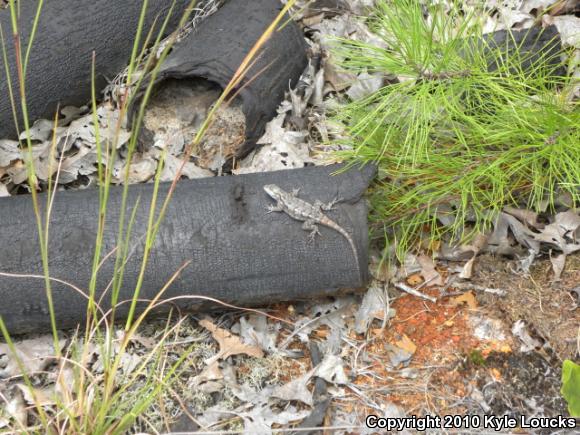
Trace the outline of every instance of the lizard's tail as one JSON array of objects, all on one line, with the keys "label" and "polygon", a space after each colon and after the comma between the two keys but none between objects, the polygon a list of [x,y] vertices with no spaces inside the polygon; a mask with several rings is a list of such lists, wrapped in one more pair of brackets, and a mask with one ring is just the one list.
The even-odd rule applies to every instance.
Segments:
[{"label": "lizard's tail", "polygon": [[356,263],[357,269],[359,276],[360,279],[361,277],[361,270],[359,258],[358,253],[358,251],[354,242],[354,240],[345,230],[341,228],[339,231],[345,238],[348,242],[351,248]]}]

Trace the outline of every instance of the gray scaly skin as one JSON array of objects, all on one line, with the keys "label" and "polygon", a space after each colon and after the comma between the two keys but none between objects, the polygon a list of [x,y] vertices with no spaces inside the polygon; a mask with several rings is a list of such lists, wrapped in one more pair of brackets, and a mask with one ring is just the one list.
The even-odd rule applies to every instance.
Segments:
[{"label": "gray scaly skin", "polygon": [[276,205],[270,205],[268,208],[268,213],[275,212],[284,212],[294,219],[304,222],[302,228],[311,232],[309,238],[312,242],[317,234],[320,235],[317,224],[331,228],[341,234],[349,243],[353,252],[359,273],[360,275],[360,268],[357,250],[354,242],[352,238],[345,229],[325,215],[322,211],[330,211],[338,199],[326,204],[318,200],[311,204],[297,197],[299,188],[290,193],[273,184],[263,186],[265,191],[272,199],[277,201]]}]

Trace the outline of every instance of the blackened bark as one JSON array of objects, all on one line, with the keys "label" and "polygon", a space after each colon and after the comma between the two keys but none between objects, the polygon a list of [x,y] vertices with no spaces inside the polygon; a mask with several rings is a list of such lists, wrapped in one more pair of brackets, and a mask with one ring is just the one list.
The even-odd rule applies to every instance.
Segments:
[{"label": "blackened bark", "polygon": [[[337,166],[328,166],[246,175],[184,181],[178,184],[156,239],[140,296],[146,299],[152,299],[183,263],[189,263],[165,294],[165,298],[192,295],[203,295],[241,305],[266,305],[276,301],[309,298],[315,295],[330,294],[338,289],[363,286],[368,278],[367,206],[363,194],[374,174],[372,166],[361,171],[353,170],[331,177]],[[87,291],[90,280],[98,221],[98,189],[58,192],[52,209],[49,247],[50,275]],[[0,272],[18,274],[42,274],[40,251],[30,196],[0,198]],[[360,262],[357,266],[348,241],[334,230],[320,227],[322,235],[312,244],[308,244],[308,233],[302,229],[302,224],[281,213],[266,214],[266,207],[273,202],[263,191],[263,184],[275,183],[286,190],[301,188],[300,197],[310,201],[319,200],[328,202],[337,197],[344,199],[328,215],[348,231],[357,245]],[[1,276],[0,275],[0,314],[12,334],[46,330],[50,325],[43,279]],[[127,211],[128,215],[139,200],[132,235],[133,252],[126,265],[124,281],[119,300],[129,300],[133,295],[143,255],[144,240],[153,184],[131,185]],[[87,300],[66,285],[53,281],[53,301],[59,328],[73,327],[85,318]],[[122,187],[112,187],[104,238],[103,255],[114,249],[121,206]],[[97,300],[113,275],[114,256],[103,263],[98,275]],[[186,299],[179,302],[179,306],[190,309],[203,307],[200,300]],[[169,186],[162,185],[158,205],[165,197]],[[103,310],[109,307],[110,291],[102,303]],[[127,313],[128,303],[119,308],[120,318]],[[47,196],[40,196],[41,203],[46,204]]]}]

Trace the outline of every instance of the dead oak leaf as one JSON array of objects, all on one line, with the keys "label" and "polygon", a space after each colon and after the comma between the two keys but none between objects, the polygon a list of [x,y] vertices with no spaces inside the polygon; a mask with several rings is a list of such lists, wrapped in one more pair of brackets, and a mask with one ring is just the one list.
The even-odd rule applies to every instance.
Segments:
[{"label": "dead oak leaf", "polygon": [[[5,378],[22,375],[21,368],[25,370],[28,375],[42,371],[55,359],[54,341],[51,335],[45,335],[39,337],[14,343],[14,349],[17,355],[14,355],[9,345],[0,342],[0,359],[4,360],[4,365],[0,372],[0,378]],[[65,340],[61,339],[58,344],[61,349],[64,346]]]},{"label": "dead oak leaf", "polygon": [[37,406],[47,406],[54,405],[56,402],[55,390],[54,385],[49,386],[44,388],[31,388],[24,384],[20,383],[15,386],[21,391],[23,396],[24,400],[27,404],[34,404]]},{"label": "dead oak leaf", "polygon": [[395,345],[401,349],[405,350],[407,352],[412,355],[414,354],[417,348],[416,344],[406,335],[404,334],[397,334],[395,338]]},{"label": "dead oak leaf", "polygon": [[563,270],[564,271],[566,260],[566,254],[561,254],[559,255],[553,255],[555,256],[550,255],[550,259],[554,275],[553,281],[556,282],[560,281]]},{"label": "dead oak leaf", "polygon": [[247,345],[242,342],[239,336],[233,334],[228,330],[215,326],[210,320],[202,319],[199,324],[211,332],[213,337],[218,343],[220,350],[217,354],[204,361],[208,366],[219,360],[224,360],[231,356],[241,354],[260,358],[264,356],[262,349],[256,346]]},{"label": "dead oak leaf", "polygon": [[474,294],[471,290],[461,295],[451,298],[450,302],[452,306],[456,307],[466,303],[469,309],[476,309],[478,305]]},{"label": "dead oak leaf", "polygon": [[21,392],[19,389],[15,388],[12,394],[12,398],[8,400],[4,396],[3,411],[0,415],[0,429],[3,429],[2,433],[9,433],[4,431],[11,423],[12,420],[14,424],[23,428],[27,428],[28,410]]},{"label": "dead oak leaf", "polygon": [[424,280],[421,274],[417,273],[409,276],[406,279],[407,284],[408,284],[412,286],[416,286],[421,284],[425,281]]},{"label": "dead oak leaf", "polygon": [[418,261],[421,267],[421,274],[428,286],[441,286],[444,284],[444,280],[440,274],[436,269],[436,266],[432,258],[427,256],[423,254],[417,257],[417,261]]}]

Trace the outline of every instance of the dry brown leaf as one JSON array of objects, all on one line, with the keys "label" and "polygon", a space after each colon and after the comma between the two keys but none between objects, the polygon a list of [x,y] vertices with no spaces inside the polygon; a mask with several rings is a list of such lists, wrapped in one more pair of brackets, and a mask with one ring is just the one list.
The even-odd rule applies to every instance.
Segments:
[{"label": "dry brown leaf", "polygon": [[440,240],[429,239],[429,243],[427,249],[431,252],[436,253],[440,251],[441,245],[442,244]]},{"label": "dry brown leaf", "polygon": [[450,302],[452,306],[459,306],[465,304],[471,309],[476,309],[478,306],[475,295],[471,290],[461,295],[451,298]]},{"label": "dry brown leaf", "polygon": [[490,373],[493,378],[496,382],[501,382],[502,378],[502,374],[501,373],[498,369],[494,368],[490,368]]},{"label": "dry brown leaf", "polygon": [[313,402],[313,397],[307,386],[315,371],[315,369],[313,369],[297,378],[293,379],[289,382],[283,385],[276,387],[271,394],[274,397],[287,401],[299,401],[307,405],[312,406]]},{"label": "dry brown leaf", "polygon": [[381,336],[382,336],[385,331],[383,328],[374,328],[370,329],[371,334],[376,337]]},{"label": "dry brown leaf", "polygon": [[315,367],[313,375],[323,379],[329,383],[343,385],[348,384],[349,380],[344,369],[344,362],[341,357],[337,355],[327,354],[321,362]]},{"label": "dry brown leaf", "polygon": [[[40,337],[19,342],[15,342],[14,345],[17,355],[26,371],[29,375],[36,372],[44,370],[45,367],[52,362],[55,354],[53,343],[53,338],[49,335],[45,335]],[[0,372],[0,377],[8,377],[20,375],[21,373],[18,363],[7,344],[0,343],[0,356],[5,354],[8,358],[8,362],[4,368]],[[60,339],[59,344],[62,347],[66,341]]]},{"label": "dry brown leaf", "polygon": [[[0,417],[0,428],[3,429],[9,426],[11,419],[15,420],[16,424],[24,428],[27,426],[27,421],[28,417],[27,408],[24,401],[22,393],[19,389],[13,389],[13,398],[3,403],[4,416]],[[4,431],[1,433],[9,433]]]},{"label": "dry brown leaf", "polygon": [[302,22],[305,26],[310,27],[321,23],[321,22],[324,17],[324,13],[321,13],[307,17],[302,18]]},{"label": "dry brown leaf", "polygon": [[567,233],[575,233],[580,226],[580,215],[571,210],[567,210],[569,211],[558,213],[555,218],[555,222]]},{"label": "dry brown leaf", "polygon": [[384,282],[388,282],[396,275],[397,267],[390,265],[388,261],[381,261],[377,257],[373,256],[371,258],[371,263],[369,268],[371,273],[373,277],[379,281]]},{"label": "dry brown leaf", "polygon": [[554,279],[552,279],[556,282],[561,280],[561,276],[565,266],[566,260],[566,254],[559,254],[561,255],[556,255],[554,256],[550,255],[550,259],[554,273]]},{"label": "dry brown leaf", "polygon": [[329,336],[330,332],[328,329],[323,329],[325,330],[316,330],[315,333],[319,338],[326,338]]},{"label": "dry brown leaf", "polygon": [[412,286],[416,286],[423,283],[424,281],[423,277],[418,273],[411,275],[406,279],[407,284],[411,285]]},{"label": "dry brown leaf", "polygon": [[475,254],[470,260],[468,260],[462,269],[459,275],[459,278],[467,280],[471,279],[473,273],[473,269],[474,263],[477,258]]},{"label": "dry brown leaf", "polygon": [[489,235],[478,233],[469,245],[465,245],[464,248],[468,248],[472,249],[473,253],[473,257],[467,261],[459,275],[459,278],[468,280],[471,279],[473,272],[473,267],[476,260],[477,256],[483,249],[487,247]]},{"label": "dry brown leaf", "polygon": [[395,345],[411,354],[411,355],[415,353],[416,349],[417,348],[415,344],[407,335],[404,334],[396,336]]},{"label": "dry brown leaf", "polygon": [[550,245],[555,246],[565,254],[570,254],[579,250],[580,250],[580,244],[576,243],[568,243],[567,237],[570,230],[572,222],[561,223],[555,222],[546,226],[541,233],[535,235],[535,239],[539,241]]},{"label": "dry brown leaf", "polygon": [[[66,365],[57,371],[54,388],[56,394],[63,406],[69,406],[72,415],[76,409],[76,416],[80,415],[81,410],[73,406],[76,396],[75,392],[77,386],[75,380],[75,374],[71,365]],[[88,393],[85,400],[88,406],[94,399],[94,395]]]},{"label": "dry brown leaf", "polygon": [[357,76],[355,81],[346,93],[352,100],[360,100],[376,92],[384,86],[384,75],[381,73],[375,73],[371,74],[364,72]]},{"label": "dry brown leaf", "polygon": [[204,381],[213,380],[220,380],[224,378],[224,376],[221,369],[217,361],[205,368],[201,374],[198,376],[203,377]]},{"label": "dry brown leaf", "polygon": [[325,65],[324,74],[325,82],[329,84],[334,91],[338,92],[342,91],[348,88],[356,79],[356,75],[341,71],[332,63],[330,59]]},{"label": "dry brown leaf", "polygon": [[21,383],[16,385],[22,393],[24,399],[27,404],[35,404],[39,406],[48,406],[56,404],[55,397],[55,390],[54,385],[49,386],[44,388],[33,388],[32,390],[24,384]]},{"label": "dry brown leaf", "polygon": [[156,343],[154,339],[150,337],[144,336],[138,333],[133,333],[130,338],[131,341],[135,342],[140,344],[147,349],[151,349],[155,347]]},{"label": "dry brown leaf", "polygon": [[188,388],[193,388],[202,390],[207,393],[212,392],[219,391],[224,387],[219,381],[224,380],[224,374],[219,366],[219,362],[216,360],[208,366],[197,376],[191,379],[188,383]]},{"label": "dry brown leaf", "polygon": [[444,284],[444,280],[440,274],[436,269],[433,259],[423,254],[416,258],[421,266],[421,274],[425,281],[427,286],[441,286]]},{"label": "dry brown leaf", "polygon": [[504,208],[505,212],[517,218],[524,223],[531,227],[535,228],[540,229],[544,227],[544,225],[538,222],[538,214],[531,210],[523,209],[508,206]]},{"label": "dry brown leaf", "polygon": [[241,354],[261,358],[264,356],[264,352],[259,347],[247,345],[242,342],[239,336],[233,334],[228,330],[215,326],[210,320],[204,319],[198,322],[203,327],[210,331],[213,337],[218,343],[220,350],[217,354],[205,361],[206,365],[211,365],[216,361],[221,359],[223,360],[231,356]]}]

